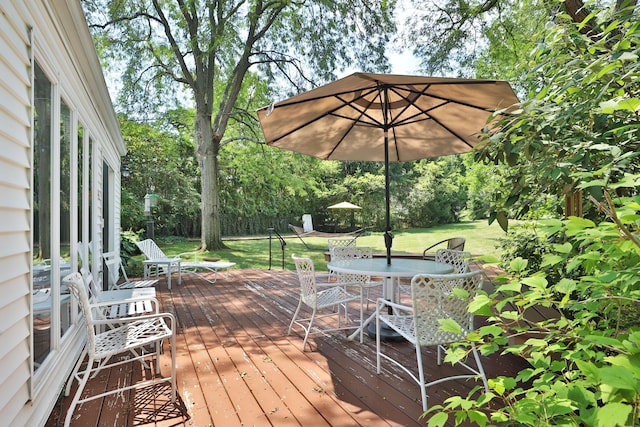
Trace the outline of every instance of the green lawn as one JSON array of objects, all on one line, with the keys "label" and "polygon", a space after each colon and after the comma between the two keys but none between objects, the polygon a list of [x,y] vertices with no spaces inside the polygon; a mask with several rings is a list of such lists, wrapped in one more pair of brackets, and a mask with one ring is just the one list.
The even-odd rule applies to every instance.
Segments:
[{"label": "green lawn", "polygon": [[[465,249],[469,251],[474,255],[492,255],[499,256],[500,252],[497,246],[498,239],[506,235],[496,222],[489,226],[486,220],[480,220],[425,229],[414,229],[394,231],[394,238],[392,251],[396,253],[421,253],[428,246],[445,238],[458,236],[467,238]],[[209,252],[203,256],[220,258],[222,260],[236,262],[239,268],[258,268],[265,269],[269,268],[269,251],[270,241],[266,239],[252,239],[250,240],[224,240],[229,249]],[[328,250],[326,238],[315,237],[305,238],[308,248],[295,236],[287,235],[285,239],[285,269],[294,269],[291,254],[312,257],[318,271],[326,271],[326,262],[324,258],[324,252]],[[200,242],[194,241],[174,241],[165,244],[162,240],[158,238],[159,243],[164,251],[169,255],[195,250]],[[373,247],[375,252],[385,252],[383,236],[381,232],[374,232],[369,235],[358,238],[358,244]],[[271,242],[272,260],[272,269],[282,269],[282,252],[280,242],[274,238]],[[135,272],[139,269],[130,266]]]}]

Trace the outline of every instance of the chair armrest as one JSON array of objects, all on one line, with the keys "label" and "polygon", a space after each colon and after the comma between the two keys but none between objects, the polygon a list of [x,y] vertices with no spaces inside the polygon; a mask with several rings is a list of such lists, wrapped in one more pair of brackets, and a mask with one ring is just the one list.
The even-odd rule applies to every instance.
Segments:
[{"label": "chair armrest", "polygon": [[[168,319],[169,321],[171,330],[175,332],[174,326],[175,324],[175,317],[172,313],[166,312],[139,316],[125,317],[117,319],[117,324],[122,325],[139,321],[158,319]],[[93,326],[106,325],[114,325],[114,319],[94,319],[90,322]]]},{"label": "chair armrest", "polygon": [[431,245],[425,249],[424,249],[423,253],[423,257],[428,256],[429,256],[428,251],[431,249],[448,241],[450,239],[445,239]]}]

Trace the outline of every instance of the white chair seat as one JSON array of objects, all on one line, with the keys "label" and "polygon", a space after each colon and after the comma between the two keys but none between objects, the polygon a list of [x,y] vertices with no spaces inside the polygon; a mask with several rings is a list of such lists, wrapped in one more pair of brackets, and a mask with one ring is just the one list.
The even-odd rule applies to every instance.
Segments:
[{"label": "white chair seat", "polygon": [[155,342],[160,339],[172,337],[173,332],[162,317],[152,316],[145,316],[143,317],[138,317],[139,320],[129,322],[96,335],[95,350],[94,356],[97,358],[103,358],[122,353],[133,347],[142,347]]}]

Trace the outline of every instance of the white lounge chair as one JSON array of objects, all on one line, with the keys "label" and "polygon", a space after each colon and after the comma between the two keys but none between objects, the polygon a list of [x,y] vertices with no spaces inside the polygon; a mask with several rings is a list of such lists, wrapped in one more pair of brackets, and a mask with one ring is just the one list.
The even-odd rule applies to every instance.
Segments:
[{"label": "white lounge chair", "polygon": [[[147,259],[143,263],[145,267],[145,279],[151,274],[155,272],[156,277],[160,274],[167,274],[168,280],[168,288],[171,289],[170,273],[178,272],[178,284],[181,284],[181,276],[182,272],[194,274],[210,283],[216,283],[218,270],[227,270],[227,276],[229,271],[237,263],[224,261],[216,261],[200,260],[201,252],[186,252],[170,257],[163,252],[152,239],[147,239],[136,243],[136,244]],[[214,278],[210,279],[202,274],[206,272],[214,273]]]}]

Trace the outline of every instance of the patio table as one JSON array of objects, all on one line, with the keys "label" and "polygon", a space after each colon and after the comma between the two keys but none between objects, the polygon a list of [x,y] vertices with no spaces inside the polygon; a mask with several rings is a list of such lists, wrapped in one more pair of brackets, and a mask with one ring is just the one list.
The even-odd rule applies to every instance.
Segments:
[{"label": "patio table", "polygon": [[169,291],[171,288],[171,276],[173,271],[172,267],[177,266],[178,278],[178,285],[182,284],[181,283],[181,258],[174,258],[165,257],[161,258],[148,259],[143,261],[144,271],[144,279],[147,280],[149,275],[150,270],[152,266],[156,267],[155,271],[156,271],[155,277],[159,280],[159,269],[161,265],[166,265],[167,271],[167,284]]},{"label": "patio table", "polygon": [[[429,260],[409,259],[393,259],[390,265],[385,258],[371,258],[367,259],[352,259],[332,261],[327,264],[328,269],[339,273],[356,274],[384,277],[383,297],[388,300],[395,301],[395,286],[398,280],[402,278],[411,278],[417,274],[448,274],[454,271],[453,266],[447,264]],[[375,311],[360,326],[357,330],[348,337],[350,341],[360,334],[361,329],[365,328],[375,317]],[[370,336],[373,331],[368,331]]]}]

